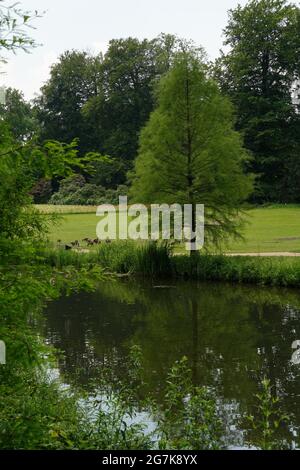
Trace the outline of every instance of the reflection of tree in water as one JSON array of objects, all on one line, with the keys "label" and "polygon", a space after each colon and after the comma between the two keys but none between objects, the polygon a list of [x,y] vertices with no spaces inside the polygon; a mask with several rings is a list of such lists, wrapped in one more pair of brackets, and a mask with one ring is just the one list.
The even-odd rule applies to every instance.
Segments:
[{"label": "reflection of tree in water", "polygon": [[65,354],[59,361],[60,370],[67,381],[79,381],[86,384],[90,378],[96,377],[103,367],[108,365],[117,371],[124,369],[124,362],[123,358],[127,352],[123,344],[125,339],[130,337],[132,333],[132,324],[133,306],[124,302],[120,312],[119,303],[98,293],[89,294],[83,293],[69,297],[63,297],[59,301],[50,303],[47,310],[47,319],[46,323],[47,337],[53,345]]},{"label": "reflection of tree in water", "polygon": [[147,384],[147,392],[161,393],[167,372],[175,361],[185,355],[190,359],[195,383],[210,385],[215,387],[219,396],[227,403],[239,403],[240,409],[245,411],[257,391],[258,381],[265,375],[269,378],[277,393],[283,397],[285,410],[296,415],[296,422],[300,424],[299,389],[299,370],[290,363],[292,341],[300,336],[300,313],[297,307],[300,303],[300,295],[293,291],[211,284],[179,283],[169,287],[157,287],[131,281],[105,283],[97,293],[83,294],[61,299],[49,305],[47,312],[47,336],[52,344],[66,353],[65,358],[60,361],[60,368],[67,380],[79,380],[84,383],[98,374],[104,364],[109,366],[117,377],[126,377],[126,357],[130,344],[140,344],[144,358],[144,377]]}]

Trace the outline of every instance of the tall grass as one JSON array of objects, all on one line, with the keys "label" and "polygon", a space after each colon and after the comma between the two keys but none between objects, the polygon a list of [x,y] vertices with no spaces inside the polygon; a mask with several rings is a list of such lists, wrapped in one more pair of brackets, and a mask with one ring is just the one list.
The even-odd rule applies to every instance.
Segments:
[{"label": "tall grass", "polygon": [[177,256],[172,259],[172,263],[174,272],[178,276],[206,281],[218,281],[236,283],[242,283],[268,285],[277,286],[288,286],[293,287],[300,286],[300,262],[299,258],[249,257],[232,257],[209,255],[199,255],[192,258],[185,256]]},{"label": "tall grass", "polygon": [[98,260],[96,256],[96,252],[92,252],[86,253],[74,251],[67,251],[61,248],[42,248],[39,252],[39,257],[41,262],[45,263],[53,267],[60,269],[69,266],[73,266],[77,268],[85,267],[89,265],[93,265],[98,264]]},{"label": "tall grass", "polygon": [[72,265],[78,268],[97,264],[109,272],[124,274],[141,275],[145,277],[167,277],[238,283],[243,283],[293,287],[300,286],[300,258],[249,257],[230,257],[219,255],[207,255],[201,254],[191,257],[187,255],[173,256],[171,249],[167,244],[163,244],[151,242],[147,243],[138,243],[131,241],[117,241],[109,244],[103,243],[96,250],[86,253],[47,248],[41,253],[43,261],[58,268]]},{"label": "tall grass", "polygon": [[136,272],[153,277],[164,277],[172,274],[172,254],[168,244],[157,244],[152,242],[141,245],[136,252]]},{"label": "tall grass", "polygon": [[54,267],[61,268],[71,265],[79,268],[97,264],[110,272],[124,274],[136,274],[145,276],[158,277],[172,275],[172,259],[170,250],[167,244],[147,243],[137,243],[130,241],[117,241],[112,243],[103,243],[96,249],[88,253],[73,250],[67,251],[63,249],[47,248],[40,251],[41,260]]}]

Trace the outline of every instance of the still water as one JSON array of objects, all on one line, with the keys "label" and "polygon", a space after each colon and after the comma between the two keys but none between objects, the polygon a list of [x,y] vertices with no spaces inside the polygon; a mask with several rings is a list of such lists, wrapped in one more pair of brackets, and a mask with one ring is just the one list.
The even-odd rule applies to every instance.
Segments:
[{"label": "still water", "polygon": [[290,445],[299,447],[300,407],[300,365],[295,365],[291,360],[293,352],[292,343],[300,338],[300,292],[292,290],[184,282],[168,284],[146,283],[133,280],[103,282],[96,292],[78,294],[62,298],[49,304],[45,312],[45,334],[48,341],[64,353],[59,360],[59,369],[64,382],[83,385],[87,390],[94,385],[104,365],[109,366],[115,376],[126,377],[126,358],[131,345],[140,345],[143,355],[144,378],[146,385],[146,393],[160,395],[164,387],[167,373],[175,361],[186,355],[189,359],[195,384],[212,386],[222,406],[223,414],[227,424],[229,446],[243,446],[243,430],[248,426],[238,417],[255,412],[255,398],[261,379],[265,376],[270,379],[274,392],[280,397],[283,412],[290,415],[288,430]]}]

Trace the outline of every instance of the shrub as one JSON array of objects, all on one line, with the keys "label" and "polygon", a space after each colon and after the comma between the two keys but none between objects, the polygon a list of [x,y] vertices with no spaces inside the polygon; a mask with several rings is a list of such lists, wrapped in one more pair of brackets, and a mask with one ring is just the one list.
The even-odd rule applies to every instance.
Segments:
[{"label": "shrub", "polygon": [[128,191],[127,186],[119,186],[116,190],[112,189],[105,189],[104,187],[89,183],[86,183],[84,177],[77,175],[66,179],[61,182],[59,191],[57,193],[53,194],[49,202],[50,204],[59,205],[88,205],[113,204],[115,205],[119,203],[119,195],[126,195]]}]

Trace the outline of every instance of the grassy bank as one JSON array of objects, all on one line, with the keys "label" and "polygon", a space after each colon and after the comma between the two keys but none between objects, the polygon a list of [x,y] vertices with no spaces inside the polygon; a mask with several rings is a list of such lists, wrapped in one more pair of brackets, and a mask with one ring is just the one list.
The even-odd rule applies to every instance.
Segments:
[{"label": "grassy bank", "polygon": [[113,242],[113,243],[100,245],[97,250],[86,253],[53,249],[46,249],[43,253],[47,263],[54,267],[61,268],[66,266],[89,267],[96,265],[100,266],[108,272],[158,278],[181,278],[205,281],[219,281],[237,283],[246,283],[277,286],[288,286],[293,287],[300,286],[300,258],[246,257],[230,257],[219,255],[206,255],[202,254],[191,257],[187,255],[173,256],[171,251],[167,245],[161,245],[153,243],[137,244],[133,242]]},{"label": "grassy bank", "polygon": [[112,273],[125,274],[135,274],[153,277],[158,277],[169,276],[172,272],[172,255],[170,250],[167,245],[161,245],[153,243],[147,243],[139,244],[130,241],[126,242],[117,241],[109,244],[101,244],[94,250],[87,253],[83,253],[75,251],[67,251],[63,249],[49,248],[41,251],[42,259],[52,266],[60,269],[69,266],[74,266],[78,268],[97,265]]},{"label": "grassy bank", "polygon": [[[271,252],[300,252],[300,205],[274,205],[274,206],[254,208],[247,211],[247,221],[243,233],[244,240],[240,241],[229,241],[228,246],[224,247],[224,251],[234,253]],[[37,206],[42,213],[51,213],[56,212],[63,216],[59,224],[53,226],[50,235],[51,241],[55,242],[59,239],[66,243],[76,240],[81,240],[86,237],[94,239],[96,236],[96,226],[100,219],[96,215],[96,207],[92,206]]]},{"label": "grassy bank", "polygon": [[235,283],[242,283],[263,285],[296,287],[300,286],[300,262],[299,258],[244,257],[208,256],[195,257],[193,260],[186,256],[181,256],[175,257],[172,261],[173,271],[177,276],[204,281],[215,281]]}]

